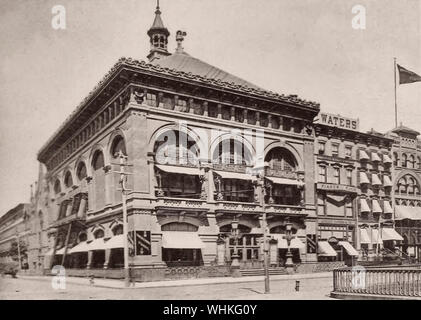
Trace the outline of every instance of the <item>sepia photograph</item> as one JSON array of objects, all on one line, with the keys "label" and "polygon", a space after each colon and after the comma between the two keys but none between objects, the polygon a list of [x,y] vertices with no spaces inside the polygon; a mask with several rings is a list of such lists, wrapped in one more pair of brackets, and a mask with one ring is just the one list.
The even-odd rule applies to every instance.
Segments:
[{"label": "sepia photograph", "polygon": [[261,303],[284,300],[421,300],[421,1],[415,0],[83,0],[0,0],[0,203],[0,300],[161,300],[155,311],[159,319],[230,316],[255,317],[264,312]]}]

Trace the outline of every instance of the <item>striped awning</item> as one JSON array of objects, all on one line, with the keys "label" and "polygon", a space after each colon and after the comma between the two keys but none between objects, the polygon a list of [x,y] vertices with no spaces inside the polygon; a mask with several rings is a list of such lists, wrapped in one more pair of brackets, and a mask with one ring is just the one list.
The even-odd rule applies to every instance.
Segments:
[{"label": "striped awning", "polygon": [[375,213],[382,213],[383,211],[380,206],[379,202],[376,200],[372,200],[372,212]]},{"label": "striped awning", "polygon": [[340,245],[347,251],[348,255],[353,256],[358,256],[359,254],[357,250],[348,242],[344,241],[340,241],[339,244]]},{"label": "striped awning", "polygon": [[370,159],[368,155],[364,150],[360,150],[359,153],[359,159],[362,160],[368,160]]},{"label": "striped awning", "polygon": [[319,241],[318,244],[318,255],[321,256],[328,256],[330,257],[337,256],[337,253],[330,244],[326,241]]},{"label": "striped awning", "polygon": [[364,172],[360,172],[360,184],[370,184],[370,182],[368,178],[366,173]]},{"label": "striped awning", "polygon": [[366,229],[360,229],[360,243],[363,244],[370,244],[371,242],[368,232],[368,230]]},{"label": "striped awning", "polygon": [[396,230],[392,228],[382,228],[382,237],[383,241],[387,241],[391,240],[402,241],[404,240],[402,236],[396,232]]},{"label": "striped awning", "polygon": [[200,175],[200,171],[198,168],[190,167],[177,166],[161,165],[156,165],[156,167],[160,170],[168,173],[179,174],[192,175],[196,175],[196,176]]},{"label": "striped awning", "polygon": [[361,200],[360,198],[361,212],[369,212],[371,211],[366,200],[367,199],[362,198]]},{"label": "striped awning", "polygon": [[383,182],[384,180],[383,185],[385,187],[392,187],[393,185],[391,180],[389,176],[385,175],[384,177],[383,175]]},{"label": "striped awning", "polygon": [[377,174],[372,174],[371,179],[372,177],[372,185],[378,186],[382,185],[382,184]]},{"label": "striped awning", "polygon": [[381,160],[377,153],[376,152],[372,152],[371,155],[371,160],[374,162],[381,162]]}]

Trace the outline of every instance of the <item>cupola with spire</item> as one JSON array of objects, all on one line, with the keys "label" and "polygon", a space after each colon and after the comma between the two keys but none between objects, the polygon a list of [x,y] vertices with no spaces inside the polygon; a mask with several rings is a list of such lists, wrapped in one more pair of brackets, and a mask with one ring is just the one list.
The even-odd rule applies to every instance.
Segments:
[{"label": "cupola with spire", "polygon": [[171,55],[168,51],[167,47],[168,45],[168,38],[170,34],[168,30],[164,25],[161,17],[161,13],[159,4],[159,0],[157,0],[157,5],[155,13],[155,18],[152,26],[147,33],[150,38],[151,48],[150,52],[147,57],[150,61]]}]

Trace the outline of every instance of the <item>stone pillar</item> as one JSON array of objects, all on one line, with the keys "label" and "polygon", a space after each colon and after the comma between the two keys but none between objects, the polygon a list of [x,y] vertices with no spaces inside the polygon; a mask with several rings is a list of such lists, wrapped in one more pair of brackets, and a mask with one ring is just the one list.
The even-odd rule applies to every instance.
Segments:
[{"label": "stone pillar", "polygon": [[94,207],[95,200],[95,196],[93,188],[92,177],[90,176],[86,178],[88,190],[88,211],[93,211]]},{"label": "stone pillar", "polygon": [[208,202],[212,203],[216,201],[214,199],[215,185],[213,172],[213,168],[209,167],[206,173],[207,175],[207,202]]},{"label": "stone pillar", "polygon": [[77,213],[77,217],[84,217],[85,213],[85,211],[87,203],[87,195],[83,194],[80,202],[79,209]]},{"label": "stone pillar", "polygon": [[255,123],[256,126],[260,126],[260,112],[257,111],[255,114],[256,116],[256,125]]},{"label": "stone pillar", "polygon": [[269,251],[270,265],[272,266],[276,266],[278,263],[278,245],[276,241],[274,240],[270,240],[269,243]]},{"label": "stone pillar", "polygon": [[110,260],[111,256],[111,250],[113,249],[106,249],[105,252],[105,258],[104,265],[104,269],[108,269],[109,267]]},{"label": "stone pillar", "polygon": [[191,97],[189,100],[189,112],[190,114],[194,114],[195,113],[194,106],[194,101]]},{"label": "stone pillar", "polygon": [[88,251],[88,256],[87,269],[91,269],[92,262],[93,258],[93,251]]},{"label": "stone pillar", "polygon": [[217,119],[222,119],[222,106],[223,105],[219,104],[217,106]]},{"label": "stone pillar", "polygon": [[115,188],[113,184],[113,174],[111,169],[111,165],[106,165],[103,169],[105,173],[104,183],[105,193],[105,206],[109,206],[109,205],[113,204],[114,197],[113,196]]},{"label": "stone pillar", "polygon": [[225,264],[225,242],[223,239],[219,238],[217,241],[217,265],[220,266],[224,266]]},{"label": "stone pillar", "polygon": [[244,116],[243,123],[248,124],[248,110],[247,109],[242,112],[244,112]]},{"label": "stone pillar", "polygon": [[66,209],[66,217],[70,216],[72,214],[73,202],[73,198],[71,198],[65,201],[68,201],[68,205]]},{"label": "stone pillar", "polygon": [[206,117],[208,117],[209,111],[208,106],[208,102],[206,101],[204,102],[203,103],[204,114],[202,114]]},{"label": "stone pillar", "polygon": [[231,107],[230,111],[231,115],[230,113],[231,119],[231,121],[235,121],[235,107]]},{"label": "stone pillar", "polygon": [[268,128],[272,128],[272,115],[270,114],[268,114]]}]

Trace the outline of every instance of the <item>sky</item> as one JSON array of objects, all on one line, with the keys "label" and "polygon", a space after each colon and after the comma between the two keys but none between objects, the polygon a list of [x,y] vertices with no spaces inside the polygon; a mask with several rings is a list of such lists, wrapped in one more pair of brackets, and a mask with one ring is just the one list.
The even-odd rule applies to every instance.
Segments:
[{"label": "sky", "polygon": [[[359,119],[362,132],[373,128],[382,133],[394,128],[394,71],[393,56],[404,67],[421,75],[421,0],[263,0],[160,0],[163,22],[171,33],[169,48],[172,53],[175,49],[175,34],[178,29],[188,32],[183,46],[189,54],[269,90],[285,94],[297,94],[302,98],[320,103],[322,111]],[[38,178],[37,152],[60,125],[117,61],[122,56],[145,60],[150,47],[146,32],[153,22],[156,0],[0,0],[0,176],[0,216],[19,203],[29,201],[31,184]],[[421,132],[421,82],[398,86],[397,97],[399,112],[398,121]],[[66,11],[66,30],[52,29],[52,8],[56,5],[63,5]],[[352,29],[352,8],[359,4],[366,8],[366,29]]]}]

